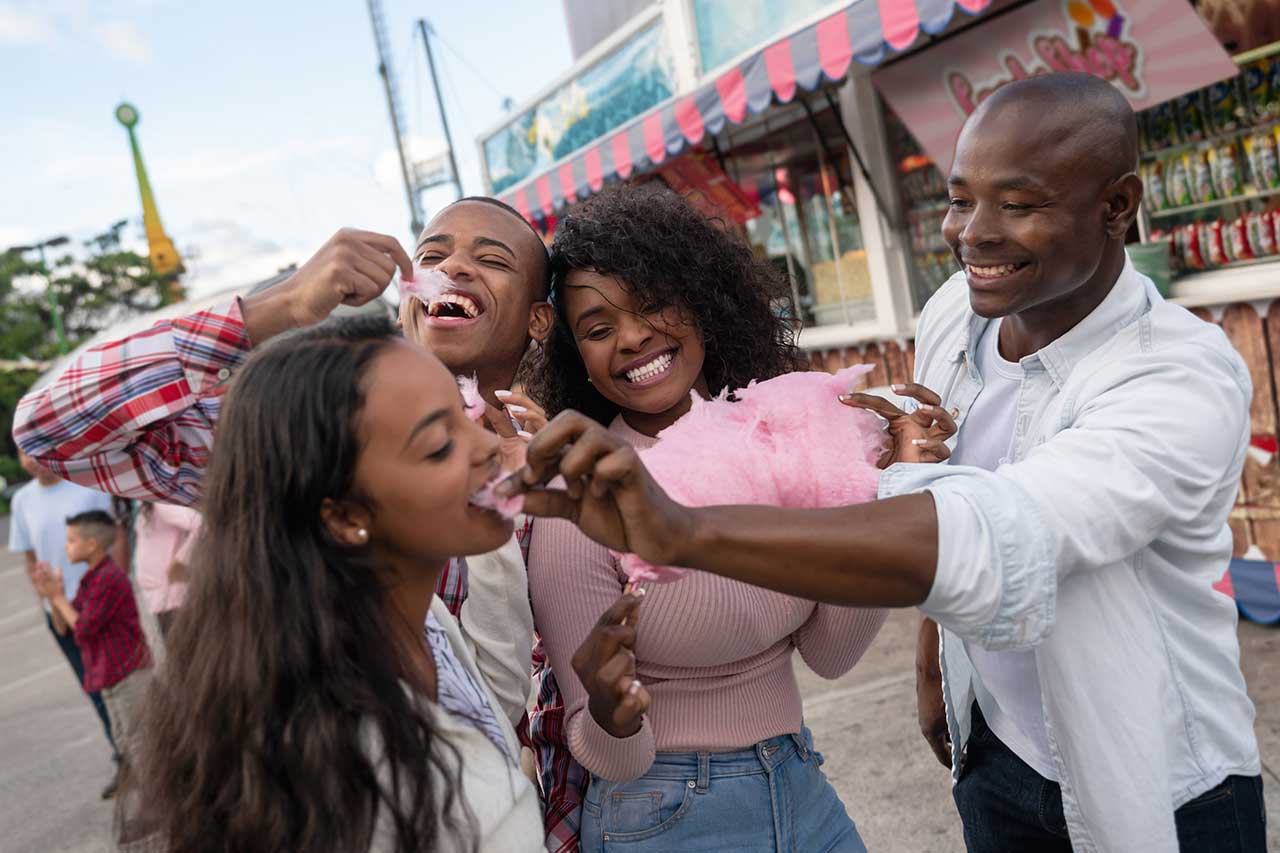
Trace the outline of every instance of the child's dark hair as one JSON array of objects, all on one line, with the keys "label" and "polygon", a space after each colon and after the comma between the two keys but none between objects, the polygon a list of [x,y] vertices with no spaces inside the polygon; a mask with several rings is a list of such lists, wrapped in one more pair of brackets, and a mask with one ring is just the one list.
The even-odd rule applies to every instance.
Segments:
[{"label": "child's dark hair", "polygon": [[155,677],[141,724],[142,760],[137,771],[144,827],[157,833],[167,851],[368,850],[378,824],[392,833],[389,850],[433,850],[443,837],[467,837],[465,801],[460,792],[461,756],[439,734],[434,715],[403,687],[416,678],[384,615],[387,569],[366,552],[338,543],[322,521],[321,508],[326,499],[360,499],[355,485],[360,419],[371,365],[400,337],[386,318],[354,317],[283,336],[256,350],[235,378],[225,401],[207,477],[203,529],[191,573],[194,581],[168,636],[168,660]]},{"label": "child's dark hair", "polygon": [[108,512],[99,509],[85,511],[72,515],[66,519],[67,526],[75,528],[86,537],[95,541],[102,547],[107,548],[114,542],[116,531],[116,523],[113,517]]},{"label": "child's dark hair", "polygon": [[677,305],[686,310],[702,335],[706,354],[703,372],[712,395],[802,368],[792,323],[777,312],[774,305],[791,294],[784,275],[754,253],[742,239],[718,220],[709,220],[674,192],[656,182],[642,186],[617,184],[590,198],[561,221],[552,244],[552,300],[557,311],[554,331],[523,373],[525,387],[552,415],[573,408],[607,425],[619,411],[591,385],[566,318],[562,286],[572,270],[590,270],[606,276],[616,276],[636,297],[638,303],[658,309]]}]

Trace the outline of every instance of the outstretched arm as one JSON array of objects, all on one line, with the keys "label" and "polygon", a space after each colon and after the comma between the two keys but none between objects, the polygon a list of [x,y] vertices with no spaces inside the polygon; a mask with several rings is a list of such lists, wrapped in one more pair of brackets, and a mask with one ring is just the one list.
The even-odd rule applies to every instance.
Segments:
[{"label": "outstretched arm", "polygon": [[338,304],[361,305],[376,297],[389,283],[396,268],[411,276],[412,264],[394,238],[346,228],[335,235],[290,279],[265,291],[203,311],[159,322],[145,331],[85,351],[52,383],[25,396],[15,412],[14,436],[20,448],[64,478],[110,494],[187,505],[198,501],[225,384],[253,346],[287,329],[322,321]]}]

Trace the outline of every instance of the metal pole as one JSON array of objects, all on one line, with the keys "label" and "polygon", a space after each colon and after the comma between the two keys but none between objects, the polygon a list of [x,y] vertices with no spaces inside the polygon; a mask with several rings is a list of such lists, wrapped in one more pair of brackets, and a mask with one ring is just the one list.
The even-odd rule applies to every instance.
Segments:
[{"label": "metal pole", "polygon": [[411,226],[415,242],[423,229],[420,207],[410,176],[399,119],[399,113],[389,69],[387,63],[384,26],[381,16],[381,8],[378,0],[368,0],[368,6],[375,34],[375,41],[378,49],[379,61],[378,71],[383,83],[396,142],[401,171],[411,215]]},{"label": "metal pole", "polygon": [[52,286],[52,280],[47,264],[45,252],[45,244],[41,243],[37,246],[40,256],[42,268],[46,277],[46,293],[51,311],[59,346],[59,353],[64,356],[69,352],[69,348],[65,333],[60,306]]},{"label": "metal pole", "polygon": [[462,197],[462,192],[452,139],[433,59],[429,36],[429,30],[430,26],[426,19],[419,19],[419,26],[426,53],[429,69],[448,150],[449,160],[458,197]]}]

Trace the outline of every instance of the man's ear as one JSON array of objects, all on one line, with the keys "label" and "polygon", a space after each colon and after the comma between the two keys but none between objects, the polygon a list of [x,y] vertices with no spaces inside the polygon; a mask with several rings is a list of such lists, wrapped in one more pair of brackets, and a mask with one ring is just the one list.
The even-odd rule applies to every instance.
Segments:
[{"label": "man's ear", "polygon": [[549,301],[541,301],[531,304],[528,331],[529,337],[538,342],[545,341],[551,333],[555,320],[555,309]]},{"label": "man's ear", "polygon": [[1143,194],[1142,181],[1136,173],[1130,172],[1115,181],[1105,189],[1106,214],[1105,227],[1108,235],[1114,239],[1123,239],[1138,214]]},{"label": "man's ear", "polygon": [[345,500],[335,500],[326,498],[323,502],[320,513],[322,522],[336,541],[349,547],[363,547],[369,543],[371,532],[371,515],[367,509],[353,501]]}]

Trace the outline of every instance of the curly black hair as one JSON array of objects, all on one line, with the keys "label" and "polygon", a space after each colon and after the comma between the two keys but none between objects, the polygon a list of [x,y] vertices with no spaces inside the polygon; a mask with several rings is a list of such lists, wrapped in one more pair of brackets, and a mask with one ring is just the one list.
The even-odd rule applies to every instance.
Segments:
[{"label": "curly black hair", "polygon": [[619,412],[617,405],[604,397],[591,384],[567,320],[562,290],[566,276],[573,270],[589,270],[619,279],[650,310],[683,307],[702,335],[705,349],[704,376],[712,395],[797,370],[804,366],[795,343],[795,322],[775,312],[775,302],[791,297],[785,274],[755,255],[742,238],[718,219],[708,219],[686,200],[658,182],[643,185],[616,184],[593,196],[560,222],[552,246],[551,277],[556,320],[552,334],[527,363],[522,378],[526,390],[546,408],[549,417],[572,408],[607,426]]}]

